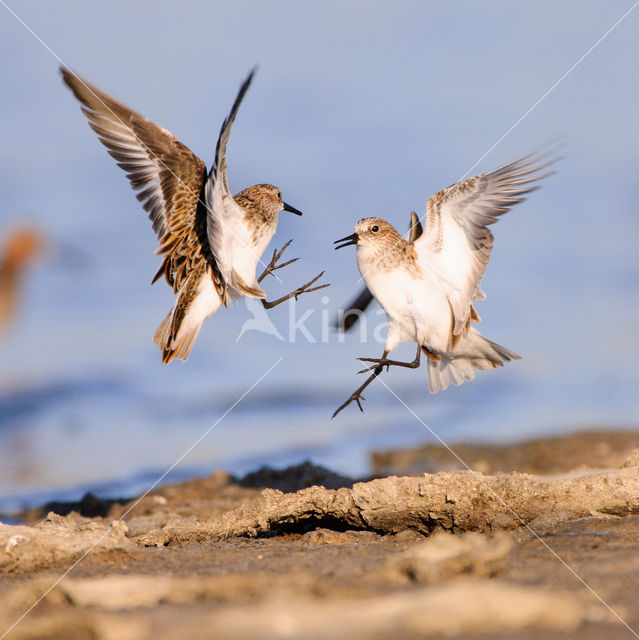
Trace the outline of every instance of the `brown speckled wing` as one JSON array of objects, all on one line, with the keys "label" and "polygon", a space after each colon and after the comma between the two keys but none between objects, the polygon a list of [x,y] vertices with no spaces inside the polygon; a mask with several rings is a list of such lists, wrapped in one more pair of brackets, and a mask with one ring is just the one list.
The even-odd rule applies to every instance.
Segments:
[{"label": "brown speckled wing", "polygon": [[448,288],[448,297],[453,314],[453,333],[456,337],[466,326],[474,301],[486,297],[479,287],[486,270],[495,239],[488,227],[494,223],[513,206],[523,201],[524,195],[539,188],[537,182],[553,173],[543,171],[558,159],[534,152],[489,172],[480,174],[450,186],[432,196],[427,203],[427,217],[424,233],[415,243],[423,267],[434,269]]},{"label": "brown speckled wing", "polygon": [[[169,132],[89,83],[79,78],[67,69],[61,68],[63,79],[83,106],[82,110],[99,139],[120,167],[125,171],[133,189],[140,192],[136,195],[148,213],[160,244],[156,253],[165,257],[152,282],[163,275],[176,292],[180,290],[192,269],[208,261],[204,252],[208,251],[205,227],[198,234],[197,215],[199,197],[206,175],[206,164]],[[218,288],[223,287],[223,282],[216,282]]]}]

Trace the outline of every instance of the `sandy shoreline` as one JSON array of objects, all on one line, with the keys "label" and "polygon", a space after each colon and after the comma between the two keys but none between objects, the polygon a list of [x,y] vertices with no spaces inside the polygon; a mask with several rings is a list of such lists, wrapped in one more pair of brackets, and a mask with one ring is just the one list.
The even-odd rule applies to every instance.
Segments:
[{"label": "sandy shoreline", "polygon": [[334,638],[347,637],[598,638],[634,637],[616,615],[633,628],[639,628],[639,450],[639,431],[594,431],[505,447],[463,444],[452,447],[474,471],[458,470],[459,462],[439,446],[372,454],[377,479],[359,482],[307,464],[284,471],[263,470],[238,480],[221,471],[208,477],[160,487],[137,503],[90,499],[71,505],[53,505],[58,514],[34,510],[24,514],[24,525],[0,525],[0,635],[85,552],[91,551],[11,632],[7,638],[178,638],[187,637]]}]

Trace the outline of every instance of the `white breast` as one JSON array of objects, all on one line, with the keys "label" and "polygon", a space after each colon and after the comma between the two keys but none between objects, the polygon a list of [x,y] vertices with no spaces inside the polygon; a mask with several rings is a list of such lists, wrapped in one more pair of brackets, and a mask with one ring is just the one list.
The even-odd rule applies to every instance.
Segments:
[{"label": "white breast", "polygon": [[238,241],[234,246],[232,261],[234,268],[246,283],[253,283],[256,278],[256,271],[260,260],[266,248],[270,242],[276,230],[277,222],[268,228],[265,228],[257,243],[253,244],[254,238],[248,227],[238,232]]},{"label": "white breast", "polygon": [[372,269],[362,274],[367,285],[373,295],[384,309],[389,319],[389,346],[393,349],[396,343],[410,341],[417,341],[437,351],[445,351],[447,347],[451,319],[449,306],[440,284],[431,272],[422,273],[420,277],[408,270],[400,267],[390,271],[378,269]]}]

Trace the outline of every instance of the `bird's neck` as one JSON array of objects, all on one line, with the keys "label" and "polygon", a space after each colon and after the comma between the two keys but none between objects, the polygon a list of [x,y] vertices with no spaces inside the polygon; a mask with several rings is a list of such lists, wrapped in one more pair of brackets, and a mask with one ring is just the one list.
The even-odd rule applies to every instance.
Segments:
[{"label": "bird's neck", "polygon": [[276,229],[278,220],[278,210],[274,207],[267,204],[258,199],[251,197],[245,190],[236,195],[234,198],[237,203],[245,212],[245,221],[253,233],[256,243],[265,234],[273,235]]},{"label": "bird's neck", "polygon": [[387,241],[372,246],[370,245],[358,246],[357,251],[357,259],[359,268],[361,272],[373,272],[378,270],[391,271],[402,266],[409,268],[409,269],[416,268],[416,257],[414,247],[397,234],[397,236],[390,237]]}]

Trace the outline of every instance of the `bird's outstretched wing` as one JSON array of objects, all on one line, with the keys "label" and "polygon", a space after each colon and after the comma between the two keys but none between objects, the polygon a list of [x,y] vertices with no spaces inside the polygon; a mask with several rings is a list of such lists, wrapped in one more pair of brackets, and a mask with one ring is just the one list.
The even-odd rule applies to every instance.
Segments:
[{"label": "bird's outstretched wing", "polygon": [[356,297],[349,303],[344,311],[340,312],[335,322],[335,327],[340,331],[349,331],[357,322],[360,316],[367,308],[373,299],[373,296],[368,287],[364,287]]},{"label": "bird's outstretched wing", "polygon": [[[350,302],[345,311],[338,316],[335,326],[340,331],[346,332],[354,326],[359,318],[360,314],[364,312],[374,297],[368,288],[364,287],[357,297]],[[408,230],[404,237],[410,244],[414,242],[423,234],[423,229],[416,212],[411,212],[411,219]]]},{"label": "bird's outstretched wing", "polygon": [[261,298],[266,296],[259,286],[245,283],[234,269],[234,256],[237,250],[249,250],[253,243],[248,229],[245,223],[246,211],[235,201],[228,185],[227,166],[225,157],[227,145],[233,123],[243,98],[250,85],[256,70],[254,68],[242,84],[229,114],[222,124],[217,144],[214,163],[208,176],[205,189],[205,196],[207,211],[207,234],[209,245],[222,276],[228,285],[241,294]]},{"label": "bird's outstretched wing", "polygon": [[452,334],[457,337],[467,324],[474,300],[485,297],[479,286],[485,272],[493,246],[494,238],[488,226],[494,223],[514,205],[524,201],[524,195],[540,187],[534,183],[555,172],[543,172],[558,159],[534,152],[489,172],[477,175],[450,186],[434,195],[428,200],[426,226],[423,234],[415,243],[420,263],[424,269],[433,269],[441,279],[449,300],[453,315]]},{"label": "bird's outstretched wing", "polygon": [[[208,248],[202,244],[202,235],[196,232],[196,213],[200,194],[206,175],[206,165],[172,134],[63,67],[61,71],[64,81],[82,104],[82,110],[99,139],[120,167],[125,171],[133,189],[141,192],[136,195],[148,213],[160,243],[157,254],[164,256],[162,265],[154,277],[153,282],[163,275],[177,293],[195,266],[206,260],[205,252]],[[217,281],[218,288],[224,284]]]}]

